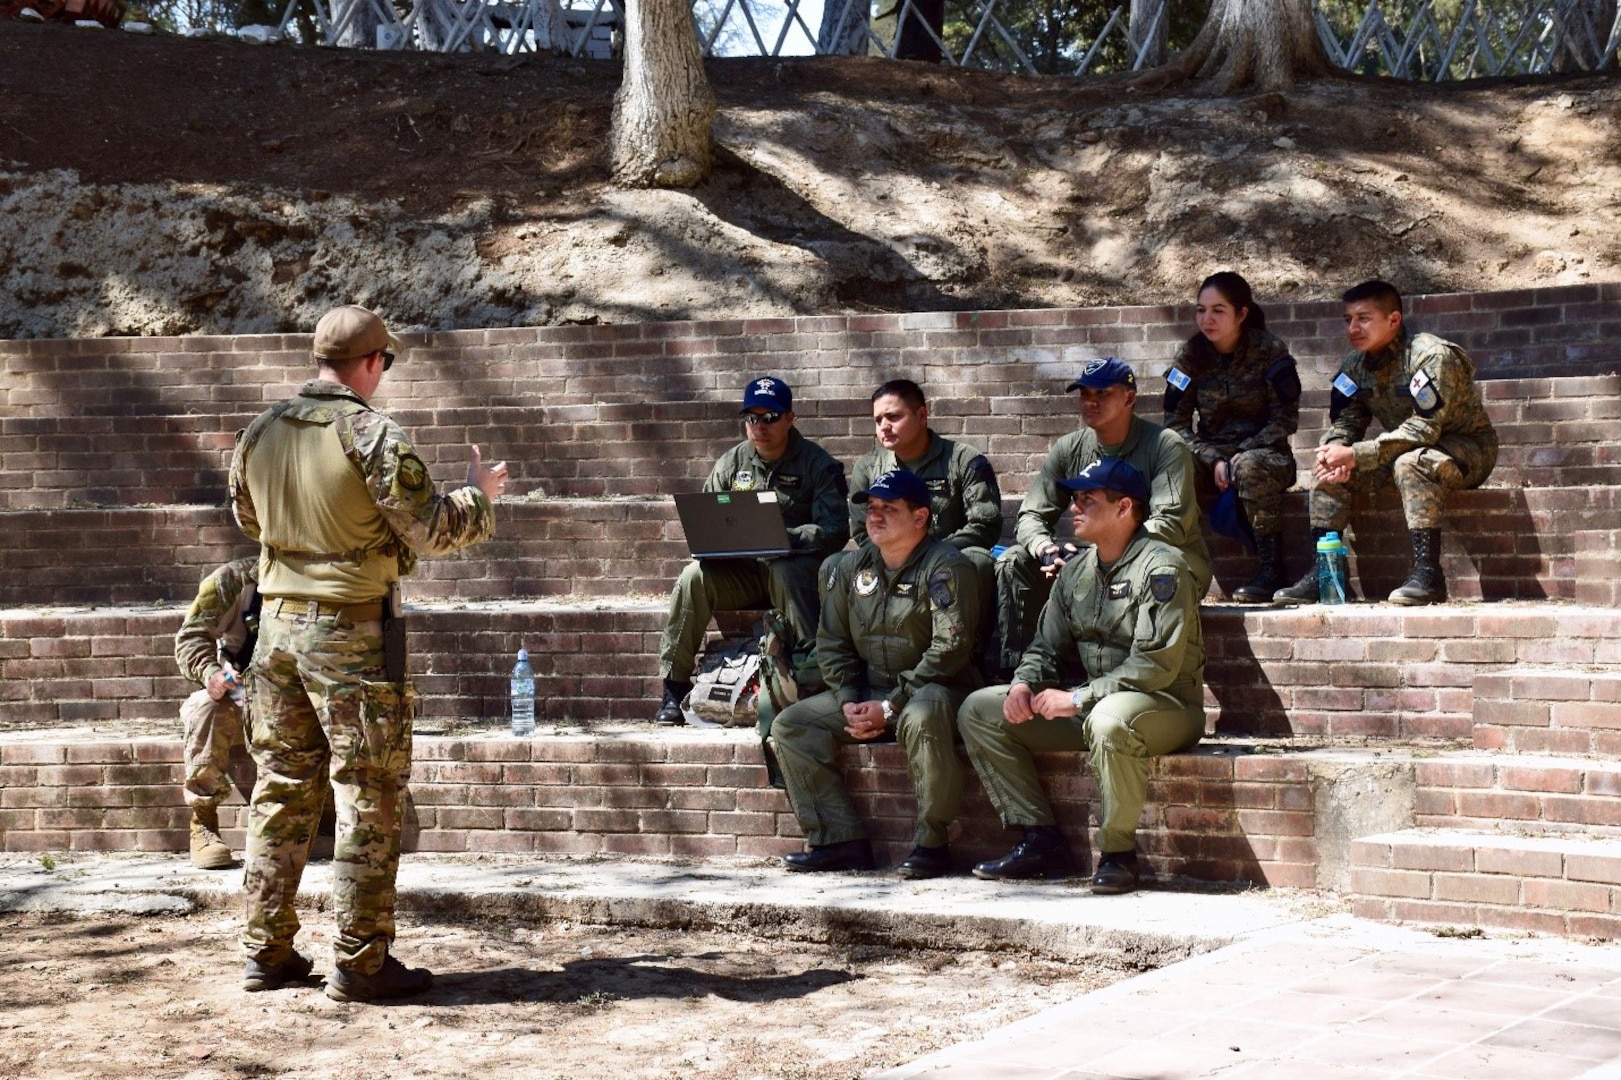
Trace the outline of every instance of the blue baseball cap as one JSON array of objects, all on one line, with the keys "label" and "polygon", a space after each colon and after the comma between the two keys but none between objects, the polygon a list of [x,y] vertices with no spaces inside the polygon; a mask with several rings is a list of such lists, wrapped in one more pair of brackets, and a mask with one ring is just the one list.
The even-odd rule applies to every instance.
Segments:
[{"label": "blue baseball cap", "polygon": [[1059,485],[1074,492],[1094,490],[1113,490],[1132,499],[1146,508],[1150,493],[1149,483],[1140,470],[1124,459],[1110,457],[1094,462],[1076,476],[1059,481]]},{"label": "blue baseball cap", "polygon": [[897,469],[883,473],[874,480],[868,488],[851,496],[853,502],[864,503],[871,498],[890,500],[905,500],[915,506],[928,507],[931,503],[930,493],[925,482],[909,470]]},{"label": "blue baseball cap", "polygon": [[1253,531],[1235,487],[1230,485],[1214,503],[1208,517],[1213,529],[1218,533],[1236,540],[1252,553],[1258,549]]},{"label": "blue baseball cap", "polygon": [[781,413],[785,413],[792,410],[792,391],[786,383],[777,378],[768,376],[752,380],[746,387],[740,412],[746,412],[751,409],[758,408]]},{"label": "blue baseball cap", "polygon": [[1134,370],[1124,361],[1114,357],[1104,357],[1088,361],[1084,366],[1080,375],[1065,388],[1067,393],[1084,387],[1097,390],[1102,390],[1114,385],[1123,385],[1135,391],[1136,385]]}]

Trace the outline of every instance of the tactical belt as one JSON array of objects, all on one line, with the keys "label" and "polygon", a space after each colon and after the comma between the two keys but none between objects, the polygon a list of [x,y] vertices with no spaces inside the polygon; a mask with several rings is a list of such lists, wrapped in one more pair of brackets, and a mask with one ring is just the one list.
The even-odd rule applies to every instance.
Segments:
[{"label": "tactical belt", "polygon": [[372,621],[381,619],[385,609],[385,601],[379,600],[347,605],[343,605],[320,601],[294,598],[265,598],[264,611],[275,616],[288,618],[301,616],[312,618],[321,616],[342,618],[352,622]]}]

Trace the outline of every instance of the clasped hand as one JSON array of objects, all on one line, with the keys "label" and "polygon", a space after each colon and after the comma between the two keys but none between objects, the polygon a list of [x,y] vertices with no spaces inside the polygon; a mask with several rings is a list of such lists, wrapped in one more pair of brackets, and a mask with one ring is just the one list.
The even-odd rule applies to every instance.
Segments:
[{"label": "clasped hand", "polygon": [[859,741],[870,741],[883,735],[887,726],[883,713],[881,702],[875,700],[843,704],[842,711],[846,722],[845,731],[850,737]]},{"label": "clasped hand", "polygon": [[1345,483],[1350,479],[1355,467],[1355,452],[1351,447],[1338,444],[1329,444],[1317,448],[1313,475],[1316,482]]}]

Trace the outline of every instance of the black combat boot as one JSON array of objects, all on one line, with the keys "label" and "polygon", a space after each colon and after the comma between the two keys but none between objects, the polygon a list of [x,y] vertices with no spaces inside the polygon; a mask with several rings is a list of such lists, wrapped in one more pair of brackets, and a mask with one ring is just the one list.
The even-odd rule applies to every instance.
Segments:
[{"label": "black combat boot", "polygon": [[1102,895],[1118,895],[1134,891],[1138,883],[1138,865],[1135,849],[1125,851],[1101,853],[1099,861],[1089,884],[1091,892]]},{"label": "black combat boot", "polygon": [[1065,878],[1073,875],[1073,865],[1062,832],[1055,826],[1026,826],[1024,838],[1004,857],[979,863],[971,870],[975,877],[990,880],[1019,880]]},{"label": "black combat boot", "polygon": [[326,980],[325,992],[327,997],[339,1002],[364,1002],[405,998],[425,992],[433,986],[432,972],[421,968],[409,968],[390,955],[378,972],[370,975],[347,969],[336,969]]},{"label": "black combat boot", "polygon": [[1287,606],[1293,606],[1318,603],[1319,599],[1319,591],[1316,561],[1316,541],[1321,539],[1330,530],[1313,527],[1312,532],[1312,543],[1310,547],[1310,562],[1305,573],[1295,584],[1277,590],[1271,597],[1274,603]]},{"label": "black combat boot", "polygon": [[786,869],[801,872],[824,872],[865,871],[874,869],[876,864],[869,841],[864,838],[819,846],[812,846],[803,852],[790,853],[782,858]]},{"label": "black combat boot", "polygon": [[1443,602],[1447,600],[1447,590],[1440,566],[1441,533],[1439,529],[1410,530],[1413,558],[1412,570],[1406,582],[1390,593],[1388,600],[1392,603],[1405,606],[1419,606]]},{"label": "black combat boot", "polygon": [[692,689],[691,680],[674,680],[666,678],[662,680],[663,691],[661,704],[652,721],[656,724],[666,726],[682,726],[686,723],[681,704]]},{"label": "black combat boot", "polygon": [[1281,534],[1269,534],[1255,536],[1257,551],[1257,567],[1255,577],[1248,583],[1235,590],[1231,599],[1239,603],[1270,603],[1279,589],[1279,581],[1281,570]]}]

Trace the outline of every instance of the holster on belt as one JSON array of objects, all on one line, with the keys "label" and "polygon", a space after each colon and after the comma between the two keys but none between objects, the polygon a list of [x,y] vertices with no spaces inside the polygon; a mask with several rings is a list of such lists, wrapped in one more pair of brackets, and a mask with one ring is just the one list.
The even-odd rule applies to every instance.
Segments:
[{"label": "holster on belt", "polygon": [[407,673],[407,628],[399,584],[394,582],[385,600],[381,619],[386,679],[396,685],[404,685]]}]

